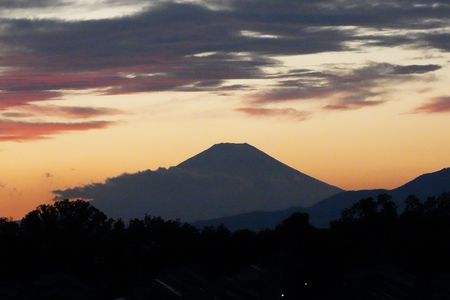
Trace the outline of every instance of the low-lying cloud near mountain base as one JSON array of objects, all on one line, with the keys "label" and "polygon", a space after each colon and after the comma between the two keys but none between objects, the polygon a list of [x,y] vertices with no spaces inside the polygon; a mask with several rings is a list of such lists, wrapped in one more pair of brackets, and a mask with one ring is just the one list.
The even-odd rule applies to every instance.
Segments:
[{"label": "low-lying cloud near mountain base", "polygon": [[186,221],[192,221],[220,217],[258,210],[272,211],[297,206],[309,206],[328,196],[338,193],[340,189],[322,182],[292,169],[248,144],[218,144],[175,167],[124,175],[109,179],[104,183],[93,184],[55,192],[57,198],[79,198],[92,199],[93,205],[104,211],[112,217],[130,218],[141,217],[145,214]]}]

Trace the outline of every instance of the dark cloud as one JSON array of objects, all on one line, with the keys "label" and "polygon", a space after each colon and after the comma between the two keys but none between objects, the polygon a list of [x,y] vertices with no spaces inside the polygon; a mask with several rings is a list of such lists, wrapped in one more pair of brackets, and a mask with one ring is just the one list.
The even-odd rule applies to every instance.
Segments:
[{"label": "dark cloud", "polygon": [[378,105],[384,102],[383,97],[387,90],[391,85],[406,81],[418,79],[418,74],[430,72],[442,68],[437,65],[396,65],[384,63],[374,63],[349,71],[338,68],[323,72],[310,70],[293,70],[285,74],[281,74],[273,77],[281,79],[275,87],[267,92],[258,94],[253,98],[251,102],[259,104],[297,100],[303,100],[333,98],[335,102],[327,104],[324,108],[336,110],[355,109]]},{"label": "dark cloud", "polygon": [[[353,41],[365,45],[386,46],[432,47],[446,51],[450,49],[448,33],[440,33],[449,28],[450,5],[448,1],[420,2],[405,0],[372,1],[366,0],[315,1],[303,0],[210,0],[201,2],[156,1],[144,11],[130,16],[98,20],[70,21],[42,19],[0,19],[0,109],[24,105],[45,100],[61,98],[67,90],[80,90],[95,89],[104,94],[113,95],[158,91],[201,91],[226,92],[243,88],[251,90],[251,85],[229,85],[228,80],[269,79],[273,76],[265,73],[264,68],[279,66],[276,56],[359,50]],[[376,90],[380,82],[438,70],[440,65],[417,65],[401,66],[380,64],[376,67],[361,68],[351,74],[341,75],[308,71],[304,74],[290,74],[272,91],[259,97],[261,102],[282,100],[319,98],[339,94],[337,102],[327,108],[348,107],[355,108],[382,103],[382,92]],[[72,1],[42,0],[1,1],[0,7],[32,8],[70,5]],[[138,0],[130,1],[112,0],[102,2],[111,5],[146,3]]]},{"label": "dark cloud", "polygon": [[[346,42],[360,40],[353,30],[339,26],[404,27],[430,26],[430,19],[442,20],[447,8],[415,7],[407,2],[371,3],[364,1],[341,1],[337,5],[326,1],[285,1],[281,4],[274,0],[254,1],[222,1],[227,10],[212,10],[199,4],[164,2],[154,6],[146,12],[131,16],[114,19],[70,22],[51,20],[3,20],[0,32],[0,42],[8,51],[1,54],[0,64],[16,69],[2,76],[2,89],[10,92],[31,91],[56,91],[64,89],[114,88],[114,93],[125,92],[171,90],[200,81],[208,80],[249,79],[262,77],[261,68],[273,63],[266,56],[303,54],[347,50]],[[128,81],[117,75],[121,72],[143,74],[165,73],[166,77],[136,77]],[[191,55],[205,52],[216,52],[213,56],[195,57]],[[370,35],[370,39],[374,41],[394,38]],[[236,56],[232,53],[252,53],[250,58]],[[394,3],[403,4],[398,8]]]},{"label": "dark cloud", "polygon": [[28,8],[52,7],[65,5],[69,5],[75,1],[63,0],[0,0],[0,8],[12,9],[19,8],[23,9]]},{"label": "dark cloud", "polygon": [[388,27],[393,26],[397,27],[401,26],[414,28],[420,26],[431,26],[426,21],[433,24],[445,22],[444,18],[447,16],[450,8],[447,1],[438,1],[421,5],[417,2],[409,0],[393,0],[389,1],[365,0],[316,1],[300,0],[292,0],[284,1],[280,6],[280,1],[274,0],[253,0],[247,1],[234,0],[230,1],[220,1],[225,5],[249,19],[261,21],[275,21],[289,23],[295,22],[304,24],[317,25],[353,25],[371,27]]},{"label": "dark cloud", "polygon": [[393,66],[393,74],[401,74],[399,75],[406,74],[421,74],[435,71],[441,69],[442,67],[438,65],[431,64],[429,65],[417,65],[397,66]]},{"label": "dark cloud", "polygon": [[81,131],[104,128],[114,124],[114,122],[100,121],[70,123],[46,122],[22,122],[5,119],[0,119],[0,141],[10,141],[19,142],[47,138],[50,136],[64,132]]},{"label": "dark cloud", "polygon": [[416,113],[423,113],[427,114],[440,113],[450,113],[450,96],[442,96],[440,97],[436,97],[432,99],[431,99],[426,103],[420,106],[416,109]]},{"label": "dark cloud", "polygon": [[243,107],[241,108],[237,108],[236,111],[241,112],[250,116],[259,117],[274,117],[284,119],[290,119],[298,121],[302,121],[308,118],[311,115],[307,112],[302,111],[292,108],[269,108],[247,107]]},{"label": "dark cloud", "polygon": [[450,51],[450,33],[437,33],[435,34],[429,34],[424,37],[424,39],[429,47],[436,48],[447,52]]}]

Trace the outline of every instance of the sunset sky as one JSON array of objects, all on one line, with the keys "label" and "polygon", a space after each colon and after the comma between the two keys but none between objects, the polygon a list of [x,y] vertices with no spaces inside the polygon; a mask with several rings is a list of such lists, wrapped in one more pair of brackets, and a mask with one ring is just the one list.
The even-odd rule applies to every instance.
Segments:
[{"label": "sunset sky", "polygon": [[450,1],[375,0],[213,0],[209,1],[119,0],[0,0],[0,215],[18,218],[39,204],[52,201],[52,190],[98,182],[122,173],[173,166],[218,142],[246,142],[304,173],[345,189],[393,188],[421,174],[450,166]]}]

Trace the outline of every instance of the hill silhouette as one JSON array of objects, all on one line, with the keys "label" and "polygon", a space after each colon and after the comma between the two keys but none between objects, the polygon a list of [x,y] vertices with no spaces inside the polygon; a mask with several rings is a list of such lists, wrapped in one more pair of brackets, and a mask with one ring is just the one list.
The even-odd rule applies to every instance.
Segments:
[{"label": "hill silhouette", "polygon": [[129,218],[142,217],[146,214],[173,219],[179,218],[184,221],[193,221],[249,212],[257,210],[270,211],[282,210],[294,206],[310,206],[325,198],[338,193],[342,190],[313,178],[286,165],[248,144],[239,144],[223,143],[214,145],[208,149],[174,167],[153,171],[149,170],[133,174],[124,174],[101,183],[88,185],[54,192],[58,198],[79,198],[92,199],[94,205],[112,217]]},{"label": "hill silhouette", "polygon": [[450,191],[450,168],[446,168],[439,171],[422,175],[393,190],[376,189],[372,190],[348,191],[342,192],[329,197],[310,207],[303,207],[299,206],[273,212],[262,211],[258,211],[215,219],[205,220],[199,221],[194,224],[197,226],[212,226],[222,224],[233,230],[244,229],[250,229],[257,230],[267,228],[272,228],[278,224],[283,220],[295,212],[304,212],[309,214],[311,223],[317,227],[327,227],[331,221],[338,219],[342,211],[363,198],[376,197],[380,194],[387,193],[391,195],[399,208],[403,208],[403,200],[410,195],[415,195],[421,199],[425,199],[430,196],[435,196]]},{"label": "hill silhouette", "polygon": [[429,196],[438,194],[449,191],[450,187],[450,168],[445,168],[440,171],[424,174],[401,186],[393,190],[394,193],[399,196],[413,194],[420,198],[428,197]]}]

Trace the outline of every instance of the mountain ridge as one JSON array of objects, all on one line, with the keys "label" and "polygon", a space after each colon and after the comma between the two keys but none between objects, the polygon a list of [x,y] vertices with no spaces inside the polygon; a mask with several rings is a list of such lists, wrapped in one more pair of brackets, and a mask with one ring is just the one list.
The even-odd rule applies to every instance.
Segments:
[{"label": "mountain ridge", "polygon": [[223,224],[234,230],[246,228],[256,230],[273,227],[293,213],[299,211],[304,212],[309,214],[311,223],[317,227],[327,227],[330,221],[334,220],[340,217],[342,210],[349,207],[362,198],[371,197],[375,197],[382,193],[387,193],[391,195],[399,208],[403,209],[403,202],[406,197],[412,193],[423,200],[427,197],[432,196],[436,196],[445,192],[450,192],[450,168],[443,168],[441,170],[420,175],[404,184],[391,190],[381,189],[346,191],[333,195],[325,199],[310,207],[292,207],[285,210],[270,212],[257,211],[213,220],[202,220],[194,224],[199,227]]}]

